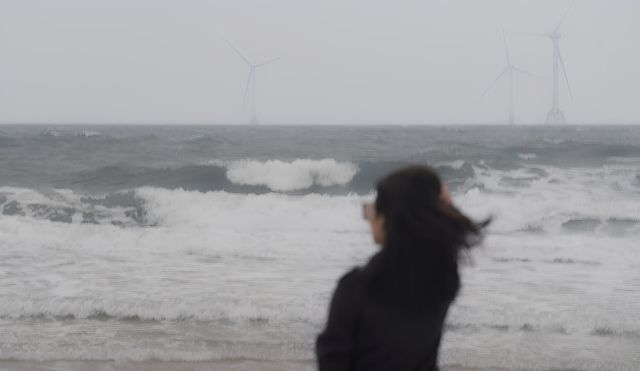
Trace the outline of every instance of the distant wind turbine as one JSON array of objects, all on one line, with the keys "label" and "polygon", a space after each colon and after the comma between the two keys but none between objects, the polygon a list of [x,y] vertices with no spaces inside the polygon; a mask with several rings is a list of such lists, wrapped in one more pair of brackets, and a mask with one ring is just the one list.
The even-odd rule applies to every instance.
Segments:
[{"label": "distant wind turbine", "polygon": [[512,63],[504,29],[502,31],[505,51],[506,55],[507,65],[502,72],[498,75],[484,92],[483,98],[503,76],[507,75],[509,80],[509,104],[508,123],[511,125],[515,124],[515,110],[514,106],[515,82],[515,74],[518,73],[525,75],[536,77],[540,77],[539,76],[521,69],[517,67]]},{"label": "distant wind turbine", "polygon": [[251,87],[251,105],[252,103],[250,124],[255,125],[259,123],[256,112],[256,79],[255,75],[256,69],[272,63],[285,57],[284,55],[264,61],[264,62],[256,64],[253,63],[240,52],[229,40],[225,39],[227,43],[241,58],[245,62],[249,68],[249,73],[243,96],[242,108],[243,106],[243,109],[246,105],[247,96]]},{"label": "distant wind turbine", "polygon": [[573,100],[573,96],[566,69],[564,61],[562,57],[559,45],[559,41],[561,37],[560,29],[566,18],[577,0],[573,0],[554,30],[551,33],[543,35],[552,41],[553,47],[553,69],[552,92],[552,106],[547,116],[546,121],[547,124],[554,124],[556,125],[565,123],[565,117],[563,112],[560,108],[560,82],[559,73],[561,68],[570,96]]}]

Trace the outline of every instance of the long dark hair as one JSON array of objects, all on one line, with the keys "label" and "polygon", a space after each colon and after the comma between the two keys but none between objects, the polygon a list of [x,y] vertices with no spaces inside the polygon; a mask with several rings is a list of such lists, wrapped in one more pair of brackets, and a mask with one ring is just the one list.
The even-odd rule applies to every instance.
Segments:
[{"label": "long dark hair", "polygon": [[397,171],[382,179],[377,185],[377,197],[375,203],[376,214],[384,217],[385,240],[381,251],[373,257],[365,269],[368,274],[373,292],[379,294],[390,294],[397,300],[417,308],[434,303],[448,303],[454,300],[460,288],[460,279],[458,269],[459,256],[462,251],[470,248],[480,242],[484,227],[490,223],[489,219],[479,223],[474,222],[442,197],[443,185],[437,173],[427,166],[412,166]]}]

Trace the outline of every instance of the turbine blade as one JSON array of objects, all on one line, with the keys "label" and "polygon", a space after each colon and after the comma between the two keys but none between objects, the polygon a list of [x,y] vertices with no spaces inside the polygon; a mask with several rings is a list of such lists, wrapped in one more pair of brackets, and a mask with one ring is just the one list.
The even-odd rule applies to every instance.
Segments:
[{"label": "turbine blade", "polygon": [[514,70],[522,74],[528,75],[529,76],[538,78],[542,78],[541,76],[516,67],[514,67]]},{"label": "turbine blade", "polygon": [[502,29],[503,41],[504,43],[505,51],[508,65],[511,65],[511,62],[509,50],[507,43],[506,36],[504,29],[503,27]]},{"label": "turbine blade", "polygon": [[244,92],[243,97],[242,107],[245,107],[246,103],[246,99],[248,94],[251,81],[252,80],[254,71],[253,68],[252,68],[247,79],[247,81]]},{"label": "turbine blade", "polygon": [[568,77],[566,70],[566,68],[561,52],[559,46],[558,48],[558,56],[565,79],[568,89],[569,94],[571,99],[573,100],[573,96],[572,91]]},{"label": "turbine blade", "polygon": [[556,27],[555,30],[556,34],[560,29],[566,18],[570,12],[576,2],[576,0],[573,0],[570,5],[567,9],[559,22]]},{"label": "turbine blade", "polygon": [[274,58],[268,60],[262,63],[255,65],[256,69],[258,67],[264,66],[268,64],[272,63],[278,60],[282,59],[286,57],[286,55],[281,55],[281,56]]},{"label": "turbine blade", "polygon": [[503,76],[504,75],[508,72],[510,68],[508,67],[507,67],[494,79],[487,89],[483,92],[482,97],[484,97],[493,87]]},{"label": "turbine blade", "polygon": [[224,39],[229,46],[244,60],[246,64],[250,66],[252,65],[250,61],[232,44],[227,38]]}]

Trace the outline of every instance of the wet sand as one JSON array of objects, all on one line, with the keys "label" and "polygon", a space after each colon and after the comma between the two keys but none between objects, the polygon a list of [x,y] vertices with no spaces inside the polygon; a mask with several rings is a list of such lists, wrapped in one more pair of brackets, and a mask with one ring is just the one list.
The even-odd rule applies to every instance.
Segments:
[{"label": "wet sand", "polygon": [[[186,371],[307,371],[315,370],[315,364],[311,362],[265,362],[241,360],[237,361],[195,362],[172,362],[150,361],[134,362],[128,361],[124,362],[104,361],[49,361],[45,362],[27,361],[0,361],[0,371],[117,371],[173,371],[177,370]],[[508,371],[495,369],[480,369],[442,366],[441,371]]]}]

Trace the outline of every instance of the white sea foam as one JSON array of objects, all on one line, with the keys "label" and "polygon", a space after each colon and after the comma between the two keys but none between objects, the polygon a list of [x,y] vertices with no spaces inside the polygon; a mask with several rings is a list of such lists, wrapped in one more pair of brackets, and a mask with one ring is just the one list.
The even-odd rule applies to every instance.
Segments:
[{"label": "white sea foam", "polygon": [[[11,330],[0,332],[0,355],[20,359],[49,359],[63,356],[72,359],[129,359],[204,360],[227,356],[246,356],[247,348],[271,360],[284,355],[263,349],[295,349],[311,358],[310,344],[325,318],[328,299],[338,277],[351,266],[364,263],[376,249],[360,214],[361,196],[291,195],[277,194],[245,195],[222,192],[202,192],[144,187],[134,191],[143,201],[150,227],[59,223],[30,216],[0,216],[0,297],[12,299],[0,301],[0,326]],[[523,341],[526,337],[585,344],[585,349],[607,349],[607,334],[622,334],[629,349],[640,329],[637,271],[640,267],[635,236],[612,235],[601,229],[588,235],[567,233],[561,225],[568,220],[587,216],[602,220],[638,217],[640,209],[627,168],[611,167],[592,169],[529,168],[503,172],[486,168],[475,168],[476,179],[454,195],[457,205],[474,216],[496,215],[484,247],[474,253],[474,266],[463,269],[464,288],[449,317],[452,330],[444,339],[468,339],[443,343],[443,359],[461,360],[454,354],[478,354],[473,341],[487,342],[509,354],[521,354],[523,344],[540,344],[541,365],[558,365],[552,341]],[[80,196],[68,191],[46,194],[18,188],[1,189],[21,202],[73,204]],[[60,330],[74,333],[59,347]],[[526,233],[527,227],[541,227],[543,234]],[[504,368],[523,366],[505,361]],[[583,365],[567,363],[566,369]],[[583,369],[599,369],[600,363]],[[628,351],[615,345],[618,352]]]},{"label": "white sea foam", "polygon": [[[88,222],[90,214],[91,223],[127,225],[136,224],[126,213],[133,211],[133,207],[113,206],[109,207],[94,203],[89,203],[82,200],[85,196],[66,189],[57,189],[43,193],[30,189],[14,187],[0,187],[0,195],[2,199],[0,203],[0,212],[7,214],[15,214],[37,219],[62,220],[72,223]],[[93,195],[92,199],[104,199],[104,195]]]},{"label": "white sea foam", "polygon": [[0,304],[0,318],[41,317],[64,317],[85,318],[101,314],[116,318],[217,320],[227,318],[320,319],[325,307],[311,304],[327,294],[328,284],[350,265],[361,263],[373,249],[360,216],[360,196],[335,197],[318,195],[286,196],[278,194],[244,195],[215,192],[205,193],[142,187],[135,193],[145,200],[148,217],[157,227],[127,227],[52,222],[27,216],[0,216],[0,274],[8,274],[0,286],[0,295],[13,298]]},{"label": "white sea foam", "polygon": [[507,171],[476,167],[474,180],[467,185],[467,190],[458,199],[461,204],[479,217],[494,215],[496,219],[492,226],[493,232],[506,233],[537,229],[552,233],[561,233],[563,224],[571,221],[588,220],[596,220],[600,222],[594,232],[606,233],[615,220],[629,220],[629,232],[638,232],[640,225],[633,225],[633,221],[640,217],[640,202],[637,196],[637,188],[634,184],[634,174],[630,173],[628,168],[605,167],[598,169],[562,169],[551,167],[528,167]]},{"label": "white sea foam", "polygon": [[537,157],[538,156],[534,153],[519,153],[518,156],[520,159],[527,160],[536,159]]},{"label": "white sea foam", "polygon": [[440,162],[436,164],[436,167],[447,166],[445,167],[450,167],[454,169],[459,170],[466,164],[466,161],[462,160],[456,160],[454,161],[444,162]]},{"label": "white sea foam", "polygon": [[98,131],[87,130],[83,130],[81,131],[76,133],[76,136],[81,137],[87,137],[87,138],[91,137],[95,137],[102,136],[102,133]]},{"label": "white sea foam", "polygon": [[218,160],[210,160],[204,163],[212,166],[227,167],[227,178],[234,183],[244,185],[259,185],[266,186],[274,191],[292,191],[306,189],[315,185],[325,187],[348,184],[358,172],[358,168],[355,164],[348,162],[339,162],[334,159],[313,160],[309,159],[297,159],[289,162],[278,160],[257,161],[257,160],[246,159],[226,162]]}]

